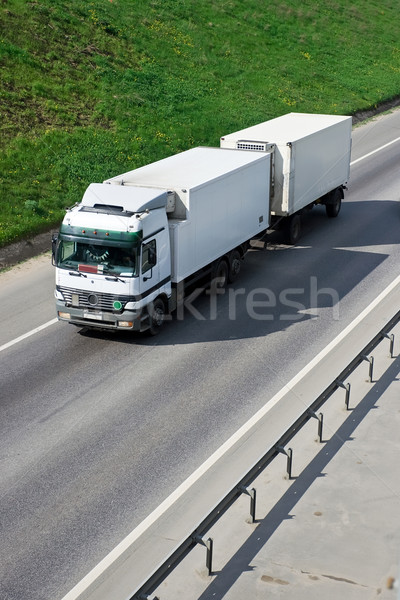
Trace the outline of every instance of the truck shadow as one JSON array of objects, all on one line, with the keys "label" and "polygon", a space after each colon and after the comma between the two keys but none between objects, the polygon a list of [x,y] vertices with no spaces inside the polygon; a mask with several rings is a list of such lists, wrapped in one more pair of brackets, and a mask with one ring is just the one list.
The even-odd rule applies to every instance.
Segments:
[{"label": "truck shadow", "polygon": [[[207,290],[196,289],[187,299],[184,310],[177,311],[156,338],[144,335],[100,332],[81,330],[86,336],[106,338],[119,342],[143,345],[171,345],[262,337],[299,325],[310,320],[340,320],[341,301],[390,256],[383,247],[400,243],[400,228],[391,230],[385,224],[400,219],[400,207],[398,201],[372,201],[344,202],[341,213],[337,219],[327,219],[324,208],[318,207],[303,214],[303,236],[296,246],[285,245],[283,231],[268,232],[264,238],[252,241],[252,247],[246,256],[239,279],[216,296],[212,296]],[[364,219],[359,217],[361,211]]]}]

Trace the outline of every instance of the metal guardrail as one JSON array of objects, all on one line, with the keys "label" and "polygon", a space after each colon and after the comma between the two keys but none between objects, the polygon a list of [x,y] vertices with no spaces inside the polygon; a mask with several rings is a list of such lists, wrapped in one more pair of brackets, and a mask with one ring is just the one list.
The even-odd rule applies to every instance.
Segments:
[{"label": "metal guardrail", "polygon": [[[390,343],[390,355],[393,359],[394,341],[394,334],[388,334],[400,320],[400,309],[396,314],[347,366],[302,414],[283,434],[256,464],[237,483],[203,520],[200,524],[165,561],[133,595],[130,600],[146,600],[169,574],[197,544],[202,544],[207,548],[206,565],[210,576],[212,572],[212,562],[213,542],[212,538],[204,539],[205,534],[243,493],[250,495],[250,514],[253,522],[255,521],[256,501],[256,490],[248,488],[257,476],[281,453],[287,455],[287,477],[291,479],[292,459],[293,455],[292,448],[284,449],[290,441],[311,418],[316,418],[318,422],[318,439],[322,442],[323,414],[315,414],[338,388],[343,388],[345,392],[345,406],[349,411],[350,391],[350,384],[343,383],[355,369],[366,360],[369,364],[369,381],[373,382],[373,374],[374,358],[370,354],[384,339],[388,339]],[[152,600],[160,600],[155,596]]]}]

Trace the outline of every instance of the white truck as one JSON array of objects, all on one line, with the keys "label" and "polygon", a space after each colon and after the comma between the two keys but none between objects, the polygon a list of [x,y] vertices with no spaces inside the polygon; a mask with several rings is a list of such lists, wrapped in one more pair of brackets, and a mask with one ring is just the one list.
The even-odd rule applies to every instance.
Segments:
[{"label": "white truck", "polygon": [[347,116],[301,113],[290,113],[282,116],[222,137],[220,141],[220,147],[272,152],[271,228],[285,227],[287,241],[292,244],[297,242],[301,234],[301,213],[316,204],[325,204],[328,217],[336,217],[339,213],[350,170],[352,118]]},{"label": "white truck", "polygon": [[158,332],[167,315],[183,303],[186,290],[205,277],[221,288],[236,279],[251,239],[284,221],[292,244],[300,237],[300,212],[318,203],[325,204],[328,216],[337,216],[349,174],[351,143],[351,117],[292,113],[220,138],[222,148],[195,148],[145,166],[88,187],[81,202],[67,211],[58,234],[53,240],[53,263],[56,267],[56,307],[58,319],[80,326],[108,329]]},{"label": "white truck", "polygon": [[268,228],[271,161],[271,154],[215,148],[198,147],[145,166],[98,184],[90,184],[81,202],[67,212],[53,245],[53,261],[56,266],[56,308],[58,318],[76,325],[108,329],[146,331],[156,335],[166,316],[182,302],[187,286],[208,275],[221,286],[236,279],[250,239]]}]

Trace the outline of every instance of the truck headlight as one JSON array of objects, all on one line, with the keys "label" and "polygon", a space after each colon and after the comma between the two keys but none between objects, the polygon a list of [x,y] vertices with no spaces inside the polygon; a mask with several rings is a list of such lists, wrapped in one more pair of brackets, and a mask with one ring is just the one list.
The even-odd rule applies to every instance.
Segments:
[{"label": "truck headlight", "polygon": [[54,290],[54,295],[57,300],[61,300],[64,301],[64,298],[61,292],[57,289]]},{"label": "truck headlight", "polygon": [[135,310],[136,306],[136,303],[134,302],[127,302],[125,306],[125,310]]}]

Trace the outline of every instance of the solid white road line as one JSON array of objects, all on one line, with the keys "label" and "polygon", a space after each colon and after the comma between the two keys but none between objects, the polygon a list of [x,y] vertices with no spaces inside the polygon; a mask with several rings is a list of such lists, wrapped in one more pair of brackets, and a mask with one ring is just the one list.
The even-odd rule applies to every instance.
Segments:
[{"label": "solid white road line", "polygon": [[350,163],[350,167],[357,163],[388,147],[394,143],[400,141],[400,137],[397,138],[380,147],[361,157],[355,160]]},{"label": "solid white road line", "polygon": [[1,346],[0,347],[0,352],[27,338],[44,329],[50,326],[58,321],[58,320],[59,319],[55,318],[51,320],[26,333],[5,344]]}]

